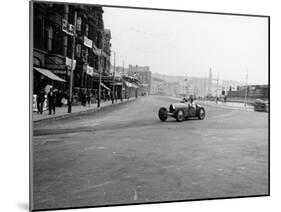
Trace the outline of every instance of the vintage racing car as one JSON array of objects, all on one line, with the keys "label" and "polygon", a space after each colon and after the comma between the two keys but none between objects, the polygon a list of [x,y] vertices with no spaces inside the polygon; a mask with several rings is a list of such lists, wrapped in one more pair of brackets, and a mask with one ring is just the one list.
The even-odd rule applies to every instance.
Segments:
[{"label": "vintage racing car", "polygon": [[178,103],[174,103],[170,105],[168,109],[164,107],[161,107],[158,112],[159,119],[162,121],[166,121],[169,115],[170,116],[174,118],[179,122],[187,119],[192,117],[196,117],[201,120],[203,120],[205,117],[205,109],[200,105],[194,102],[191,103],[184,99],[184,100]]}]

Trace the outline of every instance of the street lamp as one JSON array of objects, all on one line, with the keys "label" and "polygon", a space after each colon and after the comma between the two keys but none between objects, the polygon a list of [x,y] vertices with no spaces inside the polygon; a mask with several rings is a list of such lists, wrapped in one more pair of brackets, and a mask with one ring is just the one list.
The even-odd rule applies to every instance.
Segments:
[{"label": "street lamp", "polygon": [[113,95],[113,104],[115,100],[115,83],[114,85],[115,81],[115,74],[116,68],[115,70],[116,66],[116,51],[112,50],[110,51],[114,52],[114,62],[113,77],[113,89],[112,93],[113,91],[112,97]]}]

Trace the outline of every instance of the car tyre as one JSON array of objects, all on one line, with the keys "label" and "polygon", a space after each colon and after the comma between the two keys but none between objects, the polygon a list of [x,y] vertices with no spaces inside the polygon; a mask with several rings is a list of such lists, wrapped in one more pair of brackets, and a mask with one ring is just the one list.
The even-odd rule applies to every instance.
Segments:
[{"label": "car tyre", "polygon": [[204,108],[200,108],[198,112],[198,116],[199,120],[203,120],[205,117],[205,112]]},{"label": "car tyre", "polygon": [[184,115],[184,111],[181,109],[179,109],[176,114],[176,120],[179,122],[183,121],[185,119]]},{"label": "car tyre", "polygon": [[163,107],[159,109],[158,115],[160,120],[162,121],[166,121],[168,117],[168,112],[166,108]]}]

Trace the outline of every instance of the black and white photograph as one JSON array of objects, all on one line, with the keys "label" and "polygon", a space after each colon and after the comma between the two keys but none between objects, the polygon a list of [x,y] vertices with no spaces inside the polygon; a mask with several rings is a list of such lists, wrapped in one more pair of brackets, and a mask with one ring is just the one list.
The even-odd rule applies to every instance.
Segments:
[{"label": "black and white photograph", "polygon": [[259,15],[165,9],[153,8],[43,1],[30,1],[30,8],[30,145],[30,210],[49,210],[174,202],[269,196],[269,116],[270,112],[269,15]]}]

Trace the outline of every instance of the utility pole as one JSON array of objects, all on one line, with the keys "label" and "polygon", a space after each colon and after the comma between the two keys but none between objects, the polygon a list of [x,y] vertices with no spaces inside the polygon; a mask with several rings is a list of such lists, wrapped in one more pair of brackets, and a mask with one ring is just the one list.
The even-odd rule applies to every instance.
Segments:
[{"label": "utility pole", "polygon": [[125,74],[124,69],[124,59],[123,61],[123,66],[122,64],[123,68],[123,76]]},{"label": "utility pole", "polygon": [[247,68],[246,75],[246,85],[245,83],[246,87],[245,85],[246,90],[245,88],[245,94],[244,107],[246,107],[247,100],[248,88],[247,83],[248,85],[248,70]]},{"label": "utility pole", "polygon": [[116,86],[115,83],[114,85],[115,81],[115,74],[116,68],[115,70],[116,64],[116,53],[114,50],[114,62],[113,77],[113,104],[115,100],[115,92],[116,88],[115,90]]},{"label": "utility pole", "polygon": [[99,62],[99,78],[98,93],[98,102],[97,107],[99,108],[100,107],[101,95],[101,84],[102,74],[101,59],[101,51],[100,49]]},{"label": "utility pole", "polygon": [[207,96],[212,95],[212,70],[210,67],[209,71],[208,84]]},{"label": "utility pole", "polygon": [[72,57],[71,61],[70,76],[69,90],[69,94],[68,109],[68,113],[71,113],[72,111],[72,107],[73,91],[72,93],[73,87],[73,76],[74,62],[75,50],[76,34],[76,29],[77,15],[77,11],[75,11],[74,14],[74,30],[73,34],[72,51]]},{"label": "utility pole", "polygon": [[219,76],[219,71],[217,75],[217,79],[216,82],[217,80],[216,87],[216,104],[217,104],[219,99],[218,94],[218,90]]},{"label": "utility pole", "polygon": [[217,80],[216,87],[216,96],[218,96],[218,91],[219,77],[219,72],[217,75],[217,79],[216,82]]}]

